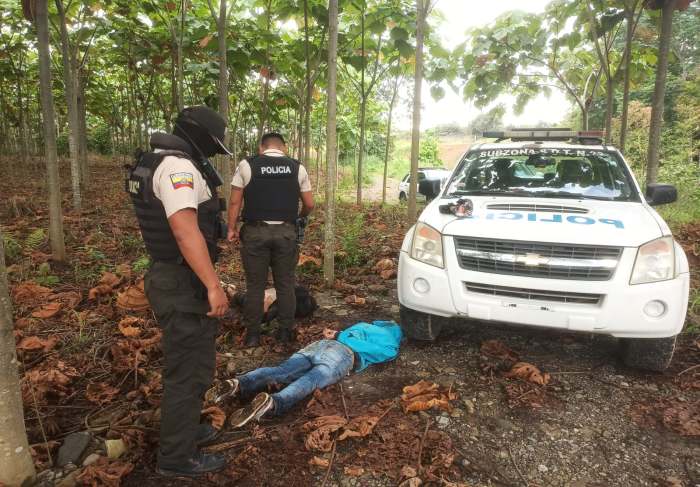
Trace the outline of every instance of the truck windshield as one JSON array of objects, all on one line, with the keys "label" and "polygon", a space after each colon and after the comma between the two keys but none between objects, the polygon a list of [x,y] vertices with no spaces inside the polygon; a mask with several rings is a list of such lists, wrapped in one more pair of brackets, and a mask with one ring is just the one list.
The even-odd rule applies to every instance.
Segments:
[{"label": "truck windshield", "polygon": [[612,200],[619,201],[637,201],[638,197],[632,180],[623,162],[613,153],[600,150],[550,149],[506,149],[475,151],[471,153],[463,160],[450,181],[445,197],[468,195],[505,195],[527,197],[545,197]]}]

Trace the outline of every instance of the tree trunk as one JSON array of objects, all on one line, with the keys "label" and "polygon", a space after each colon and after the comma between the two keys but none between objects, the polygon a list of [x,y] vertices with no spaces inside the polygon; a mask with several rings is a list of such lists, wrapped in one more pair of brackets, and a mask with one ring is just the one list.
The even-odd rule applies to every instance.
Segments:
[{"label": "tree trunk", "polygon": [[305,67],[306,71],[305,75],[306,93],[304,128],[304,143],[303,160],[304,164],[309,164],[311,145],[311,121],[312,99],[312,91],[313,89],[311,81],[310,52],[309,30],[308,13],[308,0],[304,0],[304,25],[305,47]]},{"label": "tree trunk", "polygon": [[427,5],[428,0],[416,0],[417,16],[416,45],[415,61],[414,90],[412,121],[411,156],[409,192],[408,199],[408,219],[409,223],[413,223],[417,217],[417,206],[416,202],[417,190],[417,180],[419,157],[421,106],[421,93],[423,73],[423,48],[425,24]]},{"label": "tree trunk", "polygon": [[649,141],[647,159],[647,184],[656,182],[658,174],[660,141],[663,119],[665,87],[667,74],[669,50],[671,41],[673,13],[676,7],[677,0],[666,0],[663,5],[662,12],[661,32],[659,38],[659,48],[655,86],[652,102],[652,108],[649,133]]},{"label": "tree trunk", "polygon": [[[226,37],[227,0],[219,0],[219,17],[217,21],[219,47],[219,79],[218,87],[219,109],[220,114],[227,122],[229,121],[228,78]],[[230,191],[227,190],[232,178],[230,161],[228,155],[222,155],[220,158],[220,168],[223,181],[224,179],[223,191],[223,196],[227,202],[227,209],[230,196]],[[231,130],[227,130],[224,139],[224,146],[229,147]]]},{"label": "tree trunk", "polygon": [[366,57],[365,48],[365,4],[363,0],[360,22],[361,24],[361,51],[363,60],[362,63],[360,87],[361,102],[360,113],[360,132],[359,149],[357,169],[357,180],[356,203],[362,205],[362,184],[364,156],[365,138],[366,111],[367,95],[365,85]]},{"label": "tree trunk", "polygon": [[69,38],[67,29],[65,9],[62,0],[55,0],[59,16],[59,28],[61,44],[66,101],[68,110],[69,132],[69,145],[71,172],[71,179],[73,195],[73,209],[80,210],[82,203],[80,166],[79,155],[79,126],[76,77],[74,56],[70,47]]},{"label": "tree trunk", "polygon": [[180,24],[179,29],[179,33],[177,41],[177,102],[178,112],[182,111],[184,107],[184,82],[183,59],[182,47],[185,27],[187,0],[181,0]]},{"label": "tree trunk", "polygon": [[78,137],[79,161],[82,187],[86,190],[89,184],[88,156],[87,137],[86,109],[85,90],[86,81],[85,77],[81,75],[79,70],[78,75],[78,95],[77,99],[78,119],[78,124],[79,132]]},{"label": "tree trunk", "polygon": [[626,147],[627,128],[628,122],[628,115],[630,88],[630,82],[631,78],[630,74],[632,51],[632,47],[635,24],[634,23],[634,10],[628,9],[626,13],[626,27],[625,54],[624,67],[623,96],[620,127],[619,149],[624,155]]},{"label": "tree trunk", "polygon": [[382,205],[386,204],[386,192],[387,180],[388,164],[391,142],[391,138],[392,116],[398,92],[398,88],[400,77],[397,75],[395,79],[394,86],[389,108],[388,116],[384,162],[383,175],[382,198]]},{"label": "tree trunk", "polygon": [[57,261],[64,261],[66,257],[62,222],[60,186],[56,144],[55,123],[55,118],[52,91],[48,25],[48,12],[47,0],[37,0],[36,23],[38,42],[40,85],[40,99],[42,114],[44,143],[47,169],[47,183],[49,195],[49,235],[53,259]]},{"label": "tree trunk", "polygon": [[614,107],[614,79],[609,74],[606,78],[606,103],[605,126],[605,143],[610,144],[612,140],[612,122]]},{"label": "tree trunk", "polygon": [[326,175],[325,217],[324,228],[325,232],[324,255],[324,278],[327,286],[332,286],[335,279],[334,267],[335,247],[335,194],[337,159],[337,141],[336,122],[337,100],[336,88],[337,80],[337,52],[338,30],[338,0],[329,0],[329,35],[328,58],[328,77],[327,88],[328,92],[327,121],[327,130],[326,139],[327,143],[326,158],[327,162]]},{"label": "tree trunk", "polygon": [[360,109],[360,133],[358,157],[356,203],[361,206],[362,203],[362,195],[363,169],[365,148],[366,128],[365,130],[366,120],[366,101],[364,95],[363,97]]},{"label": "tree trunk", "polygon": [[[23,407],[13,331],[12,310],[8,286],[4,256],[3,236],[0,229],[0,402],[3,412],[0,416],[0,484],[14,486],[33,484],[36,474],[30,451],[24,422]],[[42,15],[37,11],[36,16]],[[37,4],[43,3],[39,0]]]}]

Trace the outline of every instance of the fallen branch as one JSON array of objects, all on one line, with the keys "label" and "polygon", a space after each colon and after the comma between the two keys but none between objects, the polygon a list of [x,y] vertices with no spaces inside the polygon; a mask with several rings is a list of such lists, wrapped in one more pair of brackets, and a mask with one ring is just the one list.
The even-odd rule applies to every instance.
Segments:
[{"label": "fallen branch", "polygon": [[334,437],[332,446],[331,455],[329,460],[329,464],[325,475],[321,485],[321,487],[325,487],[326,484],[329,478],[330,474],[333,464],[336,451],[337,438],[337,434],[335,439]]},{"label": "fallen branch", "polygon": [[425,440],[430,424],[430,418],[427,418],[426,425],[422,436],[419,445],[417,464],[417,470],[419,476],[422,470],[422,453]]},{"label": "fallen branch", "polygon": [[523,482],[526,487],[530,487],[528,482],[520,470],[511,450],[510,446],[508,445],[507,447],[510,458],[518,475]]}]

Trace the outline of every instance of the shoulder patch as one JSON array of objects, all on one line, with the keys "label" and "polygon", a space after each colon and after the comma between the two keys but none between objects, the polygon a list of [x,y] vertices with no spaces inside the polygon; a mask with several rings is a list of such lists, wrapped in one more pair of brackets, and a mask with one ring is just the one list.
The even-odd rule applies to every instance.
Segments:
[{"label": "shoulder patch", "polygon": [[169,176],[174,189],[179,189],[185,187],[192,189],[194,189],[194,182],[192,173],[182,172],[174,173]]}]

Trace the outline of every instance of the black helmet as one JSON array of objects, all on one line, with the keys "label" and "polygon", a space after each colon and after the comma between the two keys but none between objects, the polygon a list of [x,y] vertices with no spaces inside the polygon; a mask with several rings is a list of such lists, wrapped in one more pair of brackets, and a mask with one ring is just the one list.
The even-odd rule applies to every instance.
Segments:
[{"label": "black helmet", "polygon": [[226,121],[220,114],[206,106],[194,106],[183,109],[176,118],[173,130],[173,134],[182,138],[190,143],[196,151],[206,158],[213,156],[215,154],[222,154],[233,155],[223,143],[223,141],[226,131]]}]

